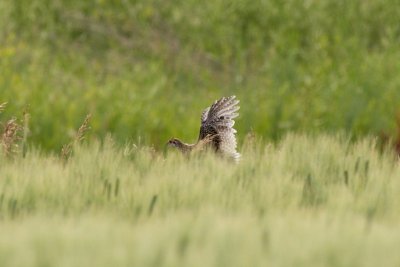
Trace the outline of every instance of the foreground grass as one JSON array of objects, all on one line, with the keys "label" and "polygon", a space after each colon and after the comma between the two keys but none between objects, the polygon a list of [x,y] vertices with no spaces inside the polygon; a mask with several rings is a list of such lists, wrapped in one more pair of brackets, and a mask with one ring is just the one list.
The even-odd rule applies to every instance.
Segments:
[{"label": "foreground grass", "polygon": [[77,147],[74,154],[66,164],[56,157],[29,151],[24,158],[2,159],[0,166],[0,266],[250,266],[399,266],[400,229],[398,225],[400,197],[400,165],[392,155],[377,152],[373,141],[368,139],[351,144],[343,137],[311,136],[288,136],[276,146],[257,147],[257,142],[248,140],[243,148],[243,161],[237,165],[216,158],[211,155],[203,155],[187,160],[172,152],[165,156],[148,148],[138,148],[134,146],[116,147],[110,139],[81,148]]}]

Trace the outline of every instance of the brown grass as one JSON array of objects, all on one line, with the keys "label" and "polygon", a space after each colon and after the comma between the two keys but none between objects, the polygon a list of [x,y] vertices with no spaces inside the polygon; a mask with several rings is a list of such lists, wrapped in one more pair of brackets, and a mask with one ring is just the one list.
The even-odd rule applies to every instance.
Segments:
[{"label": "brown grass", "polygon": [[28,137],[30,134],[29,124],[30,118],[29,108],[27,107],[26,107],[23,112],[22,125],[22,135],[21,139],[22,139],[21,143],[22,149],[21,147],[23,157],[25,157],[27,150],[27,141]]},{"label": "brown grass", "polygon": [[88,114],[79,128],[72,141],[69,143],[63,146],[61,150],[61,158],[65,161],[67,161],[71,155],[73,150],[73,147],[78,144],[82,142],[85,138],[86,133],[90,130],[90,126],[89,125],[91,117],[91,114]]},{"label": "brown grass", "polygon": [[6,123],[3,127],[3,132],[1,136],[1,144],[3,148],[3,151],[6,156],[9,156],[16,152],[18,148],[18,144],[17,143],[21,138],[19,135],[19,133],[22,129],[15,118],[13,118],[6,122]]}]

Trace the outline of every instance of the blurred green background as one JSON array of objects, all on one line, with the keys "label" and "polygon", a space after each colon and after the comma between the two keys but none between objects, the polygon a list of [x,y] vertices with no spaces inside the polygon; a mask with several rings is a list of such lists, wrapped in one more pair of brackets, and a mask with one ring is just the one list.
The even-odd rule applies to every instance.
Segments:
[{"label": "blurred green background", "polygon": [[393,133],[395,129],[395,115],[400,109],[400,6],[396,0],[307,0],[220,0],[208,1],[180,0],[150,0],[146,1],[122,0],[109,1],[53,0],[2,0],[0,4],[0,102],[9,102],[6,112],[0,115],[2,121],[12,116],[20,116],[27,106],[31,114],[31,143],[46,149],[58,149],[68,141],[87,113],[93,113],[91,136],[102,137],[109,132],[122,142],[140,137],[142,141],[160,147],[171,136],[181,137],[189,142],[197,139],[201,111],[218,97],[236,94],[241,101],[241,114],[236,123],[240,138],[251,130],[269,140],[277,140],[287,131],[316,132],[344,131],[356,137],[382,131]]}]

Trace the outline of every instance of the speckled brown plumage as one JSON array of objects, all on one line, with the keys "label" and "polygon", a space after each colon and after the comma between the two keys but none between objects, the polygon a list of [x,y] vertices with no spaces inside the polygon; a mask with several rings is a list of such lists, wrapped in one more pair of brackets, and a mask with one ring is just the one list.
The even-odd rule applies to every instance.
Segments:
[{"label": "speckled brown plumage", "polygon": [[187,144],[182,142],[178,139],[174,138],[169,141],[168,144],[177,148],[184,153],[189,153],[194,150],[201,150],[205,147],[212,147],[214,151],[225,156],[238,160],[240,158],[240,154],[236,150],[237,144],[235,135],[236,131],[233,127],[235,122],[234,120],[238,115],[237,111],[241,108],[238,106],[239,100],[238,101],[234,95],[229,97],[224,97],[216,101],[209,107],[204,110],[201,116],[201,126],[198,140],[196,144]]}]

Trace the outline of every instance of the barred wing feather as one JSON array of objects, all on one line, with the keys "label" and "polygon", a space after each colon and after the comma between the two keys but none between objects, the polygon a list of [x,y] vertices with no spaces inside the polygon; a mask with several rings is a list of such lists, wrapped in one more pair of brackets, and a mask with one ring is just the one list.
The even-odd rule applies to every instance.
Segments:
[{"label": "barred wing feather", "polygon": [[235,135],[236,131],[233,127],[235,123],[234,119],[239,115],[237,112],[240,107],[238,106],[239,100],[238,101],[234,95],[229,97],[224,97],[216,101],[209,107],[203,111],[201,118],[201,125],[199,139],[200,140],[204,138],[208,135],[216,135],[212,143],[214,149],[219,152],[236,160],[240,159],[240,154],[236,151],[237,143]]}]

